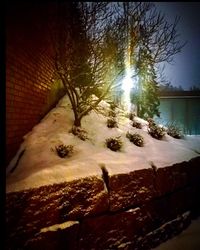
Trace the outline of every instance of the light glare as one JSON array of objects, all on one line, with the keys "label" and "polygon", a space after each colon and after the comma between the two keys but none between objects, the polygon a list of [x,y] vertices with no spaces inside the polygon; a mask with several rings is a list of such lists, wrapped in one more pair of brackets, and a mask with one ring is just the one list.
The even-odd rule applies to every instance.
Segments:
[{"label": "light glare", "polygon": [[128,111],[130,111],[131,108],[130,93],[132,86],[132,82],[130,70],[126,70],[126,74],[123,80],[122,85],[122,90],[124,90],[124,94],[123,95],[124,99],[124,103]]}]

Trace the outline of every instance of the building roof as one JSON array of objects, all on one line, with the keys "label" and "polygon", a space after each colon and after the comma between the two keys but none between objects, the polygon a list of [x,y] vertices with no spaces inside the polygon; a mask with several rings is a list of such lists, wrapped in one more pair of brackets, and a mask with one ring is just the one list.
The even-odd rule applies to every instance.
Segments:
[{"label": "building roof", "polygon": [[200,98],[200,91],[162,91],[158,93],[160,94],[159,95],[162,99],[162,97],[167,98],[167,97],[170,98],[170,97],[174,98],[179,97],[177,98],[189,97],[193,97],[191,98],[195,97]]}]

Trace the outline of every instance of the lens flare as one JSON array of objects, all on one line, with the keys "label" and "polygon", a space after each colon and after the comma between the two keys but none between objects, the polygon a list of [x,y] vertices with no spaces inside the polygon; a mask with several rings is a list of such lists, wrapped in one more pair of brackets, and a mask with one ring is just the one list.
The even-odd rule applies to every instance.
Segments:
[{"label": "lens flare", "polygon": [[130,69],[127,69],[126,72],[126,74],[123,80],[122,85],[122,89],[124,92],[123,94],[124,104],[127,110],[130,111],[131,108],[130,93],[132,86],[133,83],[132,82]]}]

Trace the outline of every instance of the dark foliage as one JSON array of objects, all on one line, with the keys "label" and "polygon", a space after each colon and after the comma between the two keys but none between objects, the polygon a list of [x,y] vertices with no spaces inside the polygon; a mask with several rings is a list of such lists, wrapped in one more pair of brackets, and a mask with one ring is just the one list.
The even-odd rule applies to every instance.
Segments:
[{"label": "dark foliage", "polygon": [[117,122],[114,118],[108,118],[107,121],[107,127],[110,128],[118,127]]},{"label": "dark foliage", "polygon": [[106,140],[106,144],[107,148],[111,149],[113,151],[118,151],[120,150],[122,146],[122,142],[120,138],[120,136],[114,138],[112,137],[111,137],[107,139]]},{"label": "dark foliage", "polygon": [[132,126],[137,128],[139,129],[143,128],[142,127],[141,123],[137,122],[133,120]]},{"label": "dark foliage", "polygon": [[133,121],[134,117],[136,116],[135,112],[130,112],[129,115],[129,119]]},{"label": "dark foliage", "polygon": [[117,106],[118,105],[114,102],[113,101],[110,105],[110,109],[112,110],[116,110],[115,109]]},{"label": "dark foliage", "polygon": [[115,111],[111,110],[110,109],[109,114],[108,112],[109,117],[116,117],[116,115]]},{"label": "dark foliage", "polygon": [[157,125],[153,119],[148,119],[149,125],[148,133],[154,138],[157,139],[162,139],[166,132],[164,128],[160,126]]},{"label": "dark foliage", "polygon": [[167,134],[174,138],[179,139],[181,139],[183,136],[183,134],[180,127],[177,125],[173,123],[167,125],[167,131],[166,129]]},{"label": "dark foliage", "polygon": [[70,132],[71,132],[75,135],[80,139],[84,141],[87,139],[88,139],[87,134],[87,133],[83,128],[79,127],[73,126]]},{"label": "dark foliage", "polygon": [[73,146],[71,145],[67,145],[67,146],[63,144],[59,144],[61,145],[55,146],[55,148],[57,153],[59,157],[63,158],[67,156],[70,156],[73,152]]},{"label": "dark foliage", "polygon": [[136,133],[132,133],[128,132],[127,131],[126,136],[130,141],[131,142],[135,144],[137,146],[142,147],[144,144],[144,140],[143,138],[140,134]]}]

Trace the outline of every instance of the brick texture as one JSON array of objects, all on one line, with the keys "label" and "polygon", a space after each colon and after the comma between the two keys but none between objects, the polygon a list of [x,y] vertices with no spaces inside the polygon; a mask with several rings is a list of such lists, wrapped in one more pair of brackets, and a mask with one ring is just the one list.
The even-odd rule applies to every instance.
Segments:
[{"label": "brick texture", "polygon": [[[6,164],[10,161],[18,149],[24,135],[31,130],[34,125],[38,123],[41,119],[64,93],[59,84],[57,88],[54,78],[53,48],[51,42],[48,30],[48,20],[49,9],[53,7],[49,5],[23,4],[18,3],[7,8],[8,9],[6,17]],[[52,99],[52,89],[57,93]]]}]

